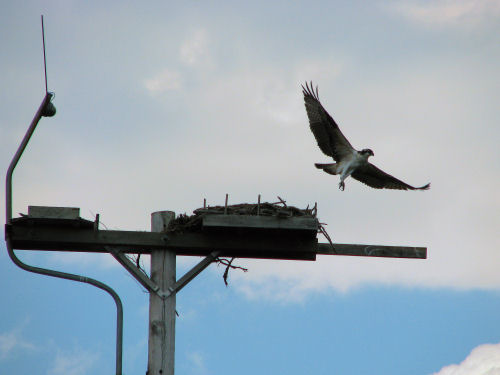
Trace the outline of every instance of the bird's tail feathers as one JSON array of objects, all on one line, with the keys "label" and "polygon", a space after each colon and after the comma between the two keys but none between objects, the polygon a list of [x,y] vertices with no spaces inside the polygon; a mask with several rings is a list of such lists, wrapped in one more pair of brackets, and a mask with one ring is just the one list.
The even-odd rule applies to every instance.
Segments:
[{"label": "bird's tail feathers", "polygon": [[319,169],[321,169],[325,172],[329,174],[336,175],[337,173],[337,164],[335,163],[323,163],[325,164],[319,163],[315,163],[315,167]]}]

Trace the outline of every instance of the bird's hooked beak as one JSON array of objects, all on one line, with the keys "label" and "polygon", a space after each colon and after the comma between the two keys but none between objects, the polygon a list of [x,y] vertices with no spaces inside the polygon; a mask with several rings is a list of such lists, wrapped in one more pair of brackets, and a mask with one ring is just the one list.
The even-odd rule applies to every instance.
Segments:
[{"label": "bird's hooked beak", "polygon": [[370,149],[363,149],[360,153],[364,155],[365,155],[366,159],[367,158],[370,156],[374,156],[374,152]]}]

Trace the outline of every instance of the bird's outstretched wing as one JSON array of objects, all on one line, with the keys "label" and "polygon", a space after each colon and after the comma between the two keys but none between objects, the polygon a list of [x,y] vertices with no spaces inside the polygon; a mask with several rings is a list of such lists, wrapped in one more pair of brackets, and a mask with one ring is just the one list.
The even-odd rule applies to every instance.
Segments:
[{"label": "bird's outstretched wing", "polygon": [[359,167],[352,173],[351,177],[371,187],[379,189],[415,190],[426,190],[430,188],[430,183],[424,186],[420,187],[413,187],[381,170],[371,163],[367,163],[367,164]]},{"label": "bird's outstretched wing", "polygon": [[318,89],[314,90],[312,83],[308,84],[306,81],[305,87],[302,86],[306,110],[309,120],[311,130],[322,152],[328,156],[332,156],[334,160],[338,162],[344,158],[352,155],[354,149],[342,133],[337,124],[320,103],[318,93]]}]

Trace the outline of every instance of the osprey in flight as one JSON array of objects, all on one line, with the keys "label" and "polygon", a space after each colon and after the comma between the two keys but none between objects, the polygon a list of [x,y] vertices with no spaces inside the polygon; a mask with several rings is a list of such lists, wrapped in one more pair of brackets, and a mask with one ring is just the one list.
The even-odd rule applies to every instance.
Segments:
[{"label": "osprey in flight", "polygon": [[386,173],[367,161],[369,157],[375,155],[371,149],[364,149],[360,151],[355,150],[339,129],[337,124],[320,103],[318,93],[318,88],[314,89],[311,82],[310,87],[306,82],[306,87],[302,86],[306,110],[309,120],[311,130],[315,137],[319,147],[323,153],[333,158],[336,162],[324,164],[316,163],[316,168],[320,169],[329,174],[336,175],[340,175],[339,189],[344,190],[345,186],[344,180],[350,176],[359,181],[371,187],[379,189],[420,190],[426,190],[430,188],[430,183],[421,187],[414,187]]}]

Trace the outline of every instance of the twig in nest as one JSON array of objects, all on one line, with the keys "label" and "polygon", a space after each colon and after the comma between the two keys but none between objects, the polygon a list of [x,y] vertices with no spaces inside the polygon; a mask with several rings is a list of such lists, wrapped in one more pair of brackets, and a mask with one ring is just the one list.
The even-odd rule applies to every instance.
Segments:
[{"label": "twig in nest", "polygon": [[311,209],[311,213],[315,218],[317,215],[317,202],[315,202],[315,204],[312,210]]},{"label": "twig in nest", "polygon": [[235,258],[234,257],[229,260],[224,258],[217,258],[215,261],[219,263],[226,266],[226,268],[223,275],[223,279],[226,286],[228,286],[227,278],[228,278],[229,269],[240,269],[247,273],[248,269],[240,266],[236,266],[232,265],[232,263]]},{"label": "twig in nest", "polygon": [[337,252],[329,235],[323,225],[327,225],[323,223],[319,223],[318,231],[323,234],[330,244],[334,252],[334,254],[337,254]]},{"label": "twig in nest", "polygon": [[280,197],[278,196],[276,197],[279,199],[280,203],[282,203],[285,208],[287,207],[286,203],[287,202]]}]

